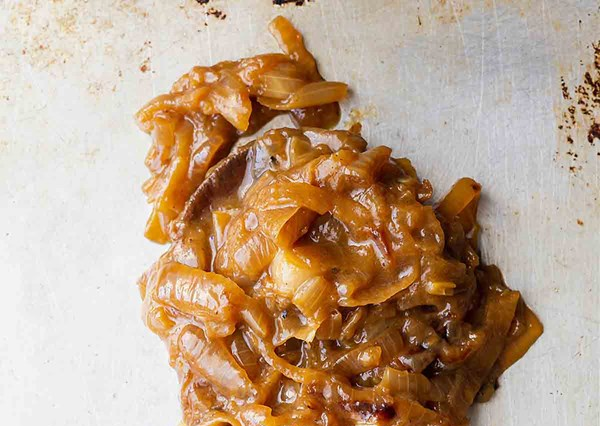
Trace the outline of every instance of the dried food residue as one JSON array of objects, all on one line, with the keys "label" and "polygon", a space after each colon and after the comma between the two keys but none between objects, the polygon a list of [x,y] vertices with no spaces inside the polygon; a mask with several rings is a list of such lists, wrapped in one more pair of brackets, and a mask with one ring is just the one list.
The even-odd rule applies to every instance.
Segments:
[{"label": "dried food residue", "polygon": [[581,219],[577,219],[577,223],[579,226],[583,226],[584,224],[584,223]]},{"label": "dried food residue", "polygon": [[561,79],[561,86],[562,94],[564,99],[567,100],[571,99],[568,88],[565,81],[564,77],[561,76],[560,81]]},{"label": "dried food residue", "polygon": [[430,3],[431,5],[430,13],[432,17],[442,24],[453,24],[459,22],[466,16],[472,12],[472,2],[468,0],[454,0],[450,1],[446,0],[438,0]]},{"label": "dried food residue", "polygon": [[297,6],[301,6],[308,2],[313,1],[311,0],[272,0],[272,3],[275,5],[279,5],[279,6],[287,4],[294,4]]},{"label": "dried food residue", "polygon": [[226,19],[227,15],[222,11],[213,7],[210,7],[206,13],[207,16],[212,16],[216,18],[217,19],[223,20]]},{"label": "dried food residue", "polygon": [[152,43],[149,39],[144,42],[143,48],[142,46],[138,51],[141,55],[142,54],[146,53],[148,55],[142,62],[139,67],[139,70],[143,73],[147,73],[145,72],[151,71],[151,59]]},{"label": "dried food residue", "polygon": [[369,118],[373,118],[377,116],[377,111],[374,105],[368,105],[365,109],[353,108],[349,111],[348,120],[346,123],[346,127],[349,128],[356,124],[361,124],[364,120]]},{"label": "dried food residue", "polygon": [[[223,11],[218,9],[214,7],[210,7],[206,12],[206,16],[212,16],[217,19],[223,20],[226,19],[227,15]],[[195,0],[198,4],[202,5],[206,5],[208,4],[210,0]],[[206,22],[204,26],[207,26]]]},{"label": "dried food residue", "polygon": [[592,144],[594,143],[594,139],[596,139],[600,140],[600,123],[598,122],[594,122],[589,129],[587,138],[589,143]]},{"label": "dried food residue", "polygon": [[145,73],[150,70],[150,58],[146,58],[142,63],[139,68],[142,73]]},{"label": "dried food residue", "polygon": [[[564,100],[572,100],[566,109],[563,113],[564,124],[559,125],[559,129],[564,130],[573,130],[578,123],[578,119],[582,119],[583,123],[587,129],[587,139],[589,143],[593,145],[596,139],[600,139],[600,41],[592,45],[594,52],[594,63],[584,74],[582,83],[575,87],[572,97],[563,77],[561,77],[561,88]],[[573,137],[568,131],[567,141],[571,143]]]},{"label": "dried food residue", "polygon": [[[562,96],[565,103],[562,109],[561,122],[557,127],[561,132],[563,140],[567,143],[569,147],[566,153],[574,162],[580,157],[586,157],[581,150],[600,145],[600,41],[591,45],[594,53],[594,62],[586,66],[580,84],[570,90],[563,76],[560,80]],[[573,174],[582,169],[581,165],[577,167],[571,165],[569,169]],[[600,156],[600,150],[596,155]]]}]

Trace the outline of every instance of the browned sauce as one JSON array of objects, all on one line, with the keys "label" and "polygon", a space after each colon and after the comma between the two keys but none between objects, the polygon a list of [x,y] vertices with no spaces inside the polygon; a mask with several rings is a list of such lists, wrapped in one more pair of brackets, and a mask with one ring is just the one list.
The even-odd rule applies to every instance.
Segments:
[{"label": "browned sauce", "polygon": [[[155,98],[137,114],[141,127],[153,135],[153,144],[145,162],[153,175],[143,188],[154,208],[146,230],[147,238],[172,245],[139,281],[146,325],[167,343],[171,364],[179,376],[186,425],[414,425],[467,425],[467,411],[474,401],[490,399],[500,374],[526,352],[542,332],[542,325],[516,292],[507,288],[497,267],[481,265],[478,253],[476,216],[481,186],[471,179],[462,178],[437,207],[428,203],[433,190],[429,182],[418,178],[409,160],[391,157],[391,149],[384,146],[368,148],[356,125],[351,131],[323,130],[339,121],[338,101],[346,95],[345,84],[323,81],[298,32],[283,18],[275,18],[270,28],[285,52],[193,69],[175,84],[171,93]],[[278,113],[290,113],[300,128],[271,130],[247,145],[233,147],[240,136],[254,133]]]}]

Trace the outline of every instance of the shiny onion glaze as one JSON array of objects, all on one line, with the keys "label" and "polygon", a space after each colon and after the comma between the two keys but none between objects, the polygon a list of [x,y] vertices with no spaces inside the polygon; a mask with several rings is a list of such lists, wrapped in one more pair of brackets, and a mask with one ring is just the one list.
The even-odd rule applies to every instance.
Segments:
[{"label": "shiny onion glaze", "polygon": [[[478,227],[476,217],[481,185],[463,177],[437,206],[431,206],[432,184],[419,179],[409,160],[393,157],[390,147],[368,147],[356,126],[350,131],[324,130],[339,121],[338,101],[346,97],[346,84],[323,81],[299,33],[281,16],[269,27],[285,52],[195,68],[177,81],[169,94],[156,97],[136,114],[141,128],[152,134],[153,144],[145,162],[153,175],[143,188],[154,208],[146,229],[147,238],[172,245],[139,281],[145,324],[167,343],[171,365],[179,375],[184,416],[187,426],[372,425],[454,426],[468,424],[467,411],[475,400],[484,401],[490,398],[499,375],[523,355],[543,331],[540,323],[517,292],[507,288],[497,267],[481,265],[477,245]],[[279,113],[290,113],[299,127],[271,130],[244,146],[234,146],[240,137],[254,133]]]}]

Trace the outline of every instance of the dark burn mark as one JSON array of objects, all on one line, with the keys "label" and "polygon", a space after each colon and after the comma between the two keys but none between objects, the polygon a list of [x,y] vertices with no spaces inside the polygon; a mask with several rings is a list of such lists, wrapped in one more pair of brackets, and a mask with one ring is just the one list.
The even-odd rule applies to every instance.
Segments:
[{"label": "dark burn mark", "polygon": [[[562,111],[562,122],[557,126],[569,147],[566,153],[573,160],[579,159],[579,154],[575,151],[585,145],[586,140],[592,146],[596,146],[597,141],[600,142],[600,123],[598,116],[600,109],[600,41],[589,46],[593,49],[593,62],[589,63],[581,78],[581,83],[569,90],[564,77],[560,77],[561,92],[566,105]],[[568,169],[574,173],[578,170],[582,170],[582,166],[576,167],[572,166]],[[586,156],[581,152],[582,158]]]},{"label": "dark burn mark", "polygon": [[293,4],[297,6],[301,6],[308,2],[313,1],[311,0],[272,0],[272,4],[280,6],[288,4]]},{"label": "dark burn mark", "polygon": [[572,157],[574,158],[572,159],[576,159],[578,158],[578,154],[576,153],[571,150],[570,150],[566,152],[566,155],[568,155]]},{"label": "dark burn mark", "polygon": [[223,20],[226,19],[227,15],[222,11],[218,9],[212,7],[208,9],[208,10],[206,13],[207,16],[212,16],[216,18],[217,19]]},{"label": "dark burn mark", "polygon": [[196,0],[197,3],[203,5],[208,3],[210,1],[208,0]]},{"label": "dark burn mark", "polygon": [[561,86],[563,98],[566,100],[571,99],[568,89],[568,88],[564,79],[565,78],[561,76]]},{"label": "dark burn mark", "polygon": [[587,139],[590,144],[594,144],[594,139],[596,139],[600,140],[600,123],[596,122],[594,122],[590,128],[588,132],[588,134]]}]

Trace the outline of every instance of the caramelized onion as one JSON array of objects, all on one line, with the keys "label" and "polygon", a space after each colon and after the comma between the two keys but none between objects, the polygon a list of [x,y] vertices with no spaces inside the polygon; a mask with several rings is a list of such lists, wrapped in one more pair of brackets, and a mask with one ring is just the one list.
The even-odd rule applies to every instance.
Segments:
[{"label": "caramelized onion", "polygon": [[347,85],[339,82],[333,82],[323,81],[306,84],[290,94],[287,98],[280,100],[276,98],[275,99],[264,96],[257,97],[258,102],[267,107],[274,110],[289,111],[294,109],[305,108],[342,101],[347,95]]},{"label": "caramelized onion", "polygon": [[184,358],[188,361],[190,368],[201,376],[208,380],[221,391],[232,395],[238,398],[247,398],[255,392],[253,385],[248,376],[245,370],[238,365],[228,349],[221,340],[215,339],[208,340],[200,328],[190,327],[182,332],[179,338],[179,347]]},{"label": "caramelized onion", "polygon": [[[181,401],[187,426],[381,425],[447,426],[468,424],[466,414],[473,401],[490,399],[498,376],[526,353],[542,332],[541,323],[516,292],[507,288],[497,268],[481,264],[477,244],[478,226],[476,216],[482,186],[470,178],[461,178],[435,209],[428,202],[434,189],[428,181],[420,180],[410,160],[393,158],[391,149],[382,145],[368,149],[357,124],[349,131],[321,129],[336,124],[340,111],[338,102],[347,96],[347,84],[323,80],[299,33],[285,18],[277,17],[269,27],[285,54],[269,54],[192,69],[174,84],[171,93],[158,96],[137,113],[138,124],[154,139],[145,161],[151,175],[142,188],[153,208],[146,230],[148,239],[172,246],[138,281],[146,325],[166,342],[171,366],[177,370],[181,383]],[[270,120],[285,111],[300,128],[275,129],[239,147],[238,138],[253,134]]]}]

